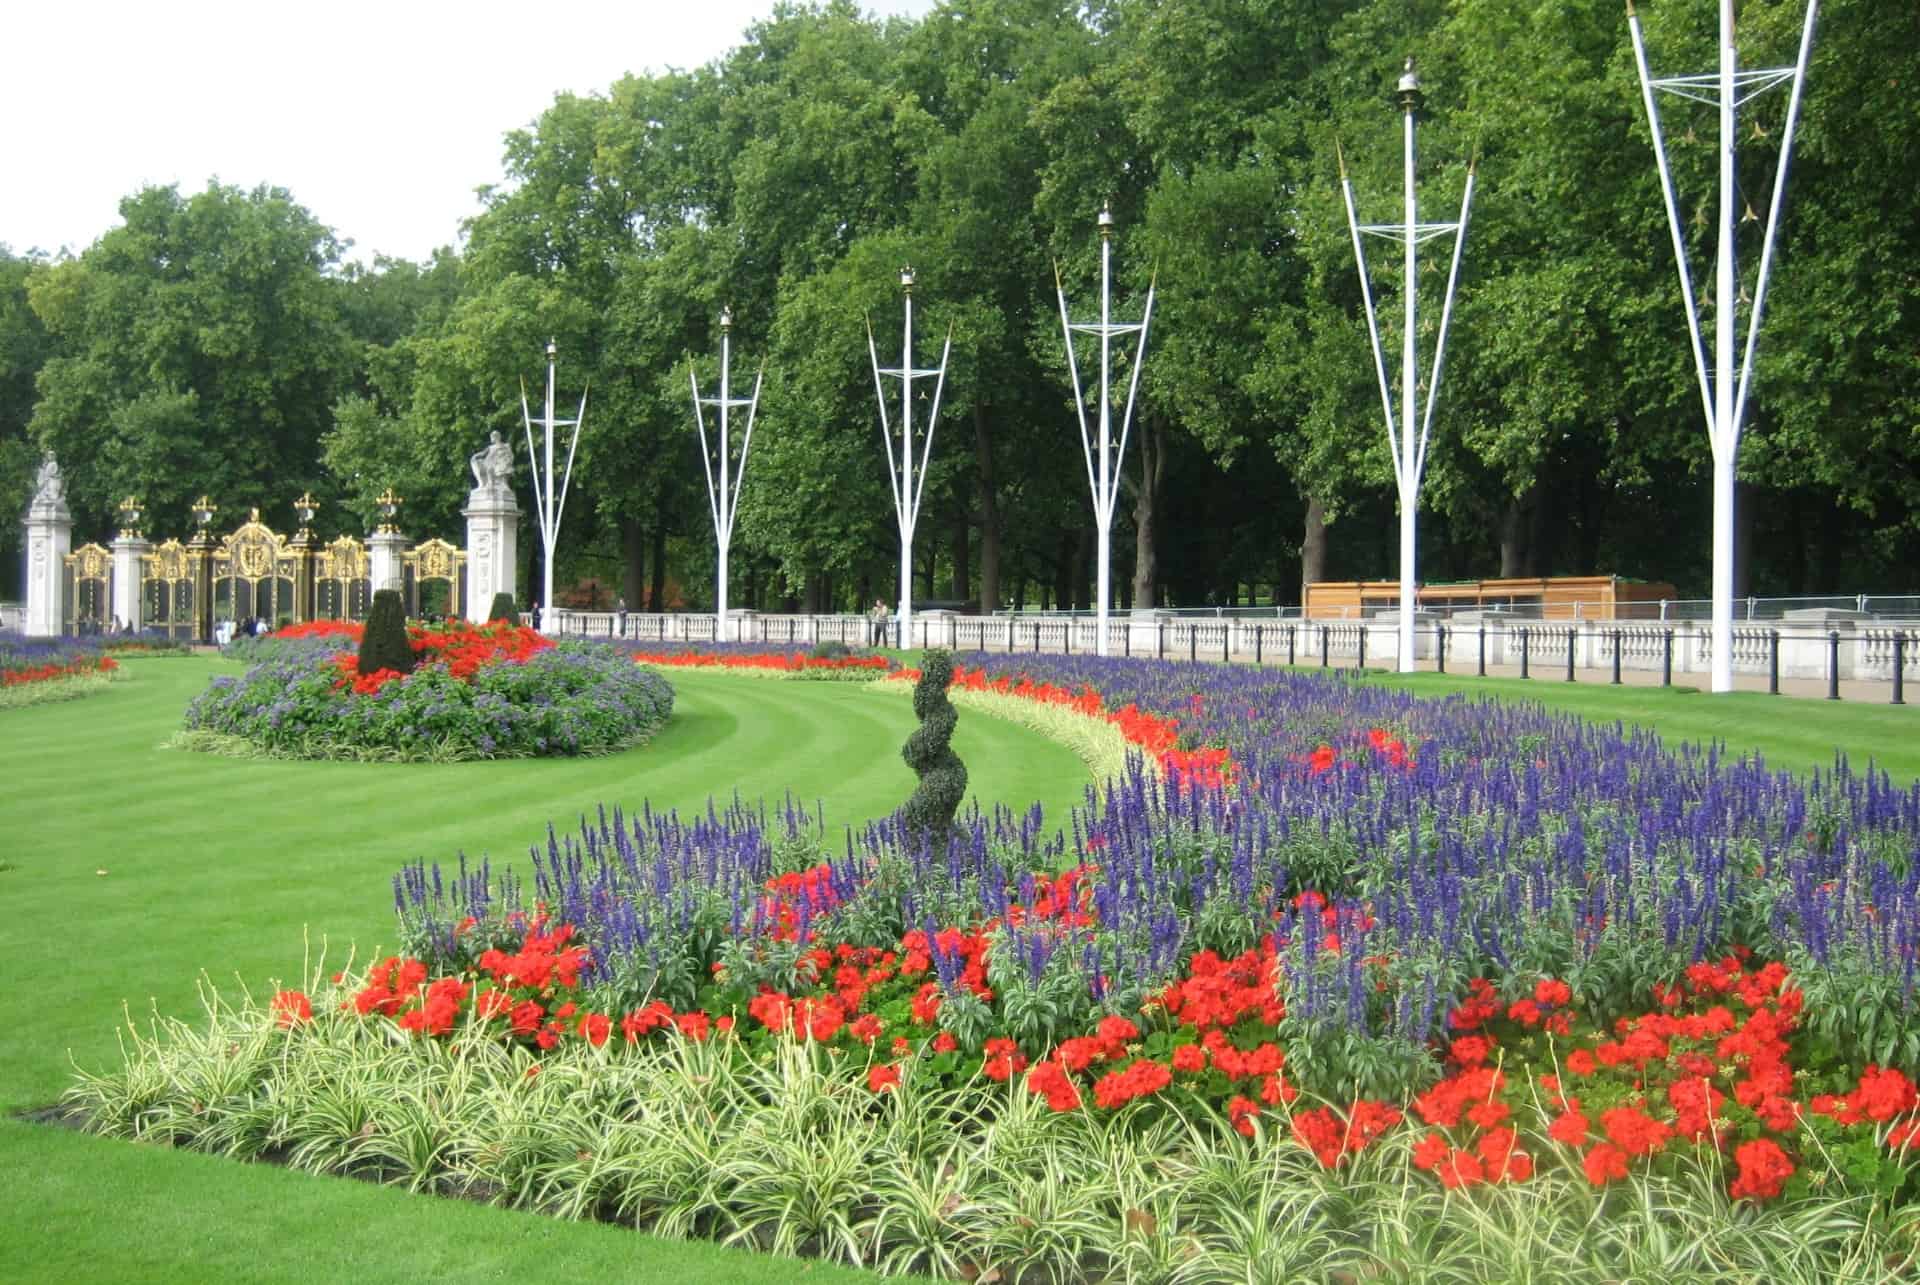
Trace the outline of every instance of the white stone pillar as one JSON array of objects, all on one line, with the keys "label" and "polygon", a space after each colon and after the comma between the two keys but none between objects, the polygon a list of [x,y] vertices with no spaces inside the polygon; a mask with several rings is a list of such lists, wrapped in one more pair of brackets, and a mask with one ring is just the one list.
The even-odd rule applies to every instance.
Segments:
[{"label": "white stone pillar", "polygon": [[138,632],[143,626],[142,568],[140,558],[151,551],[151,543],[137,531],[122,531],[113,543],[112,596],[111,613],[127,632]]},{"label": "white stone pillar", "polygon": [[25,635],[29,637],[52,637],[63,633],[63,597],[65,582],[65,558],[71,551],[72,517],[63,498],[42,496],[35,497],[22,524],[26,527],[27,550]]},{"label": "white stone pillar", "polygon": [[495,594],[502,593],[517,596],[517,529],[521,512],[511,493],[503,489],[476,488],[470,495],[467,507],[462,511],[467,521],[467,618],[474,623],[485,623]]},{"label": "white stone pillar", "polygon": [[408,545],[408,537],[397,529],[381,528],[368,537],[370,589],[374,592],[389,588],[404,591],[404,574],[402,556]]}]

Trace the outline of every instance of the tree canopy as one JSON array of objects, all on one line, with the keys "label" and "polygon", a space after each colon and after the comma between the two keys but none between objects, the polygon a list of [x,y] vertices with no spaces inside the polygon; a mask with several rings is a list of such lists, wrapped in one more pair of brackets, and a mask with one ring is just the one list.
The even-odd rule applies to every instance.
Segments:
[{"label": "tree canopy", "polygon": [[[737,377],[767,371],[732,560],[736,603],[830,609],[892,596],[898,553],[865,338],[898,359],[901,266],[915,267],[920,362],[951,326],[953,351],[916,546],[916,599],[997,605],[1087,605],[1093,582],[1093,523],[1055,296],[1056,269],[1078,314],[1097,306],[1098,209],[1115,213],[1116,309],[1136,310],[1151,280],[1157,301],[1113,550],[1120,605],[1297,602],[1300,579],[1395,576],[1394,490],[1338,177],[1344,158],[1367,220],[1399,217],[1401,122],[1390,92],[1404,56],[1417,54],[1429,94],[1418,160],[1423,218],[1452,218],[1470,161],[1478,188],[1423,499],[1422,578],[1613,572],[1704,590],[1708,574],[1707,437],[1626,25],[1616,0],[1522,6],[1497,0],[945,0],[921,21],[865,18],[850,0],[780,6],[707,67],[623,78],[600,94],[565,94],[503,144],[503,167],[460,246],[424,264],[343,265],[338,235],[279,188],[144,189],[122,202],[123,224],[68,260],[0,255],[0,503],[22,504],[36,451],[58,451],[82,526],[104,532],[121,494],[140,492],[161,528],[179,529],[192,496],[280,511],[311,486],[335,529],[364,530],[385,487],[405,495],[409,530],[457,536],[467,457],[496,428],[520,443],[520,381],[537,397],[547,340],[558,343],[563,398],[591,389],[560,569],[642,603],[708,602],[714,551],[689,402],[689,370],[710,390],[717,376],[718,311],[733,308]],[[1753,593],[1920,591],[1920,191],[1920,127],[1906,101],[1920,74],[1920,9],[1890,0],[1831,0],[1822,8],[1742,455],[1743,584]],[[1675,107],[1667,119],[1697,277],[1711,250],[1713,118]],[[1655,61],[1677,71],[1712,61],[1713,7],[1703,0],[1643,5]],[[1742,109],[1742,200],[1765,213],[1786,103],[1780,93]],[[1739,34],[1749,66],[1791,61],[1802,0],[1747,0]],[[1374,263],[1388,343],[1397,348],[1398,263]],[[1430,252],[1420,286],[1432,326],[1446,258]],[[1760,221],[1741,223],[1743,273],[1752,282]]]}]

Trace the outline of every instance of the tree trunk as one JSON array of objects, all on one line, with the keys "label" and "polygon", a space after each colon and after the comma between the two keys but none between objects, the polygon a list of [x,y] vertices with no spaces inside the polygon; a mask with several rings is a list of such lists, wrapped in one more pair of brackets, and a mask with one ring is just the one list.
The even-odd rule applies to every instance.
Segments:
[{"label": "tree trunk", "polygon": [[970,531],[971,519],[966,498],[963,494],[956,501],[953,517],[951,554],[953,565],[950,597],[962,610],[971,597],[969,569],[970,557]]},{"label": "tree trunk", "polygon": [[1530,516],[1533,487],[1521,495],[1509,497],[1502,511],[1499,534],[1499,579],[1519,578],[1530,574],[1528,568],[1531,527]]},{"label": "tree trunk", "polygon": [[1135,565],[1132,590],[1132,604],[1135,609],[1147,609],[1158,605],[1156,595],[1158,574],[1156,541],[1159,500],[1165,469],[1165,438],[1157,416],[1149,415],[1142,419],[1140,438],[1142,468],[1140,483],[1136,491],[1134,514],[1136,533]]},{"label": "tree trunk", "polygon": [[630,518],[622,518],[621,523],[623,562],[621,597],[629,607],[635,609],[644,602],[645,530],[638,521]]},{"label": "tree trunk", "polygon": [[1325,505],[1319,497],[1309,494],[1306,498],[1306,508],[1301,547],[1301,579],[1300,604],[1304,607],[1307,601],[1308,586],[1326,579],[1328,548],[1328,528]]},{"label": "tree trunk", "polygon": [[[1077,569],[1075,557],[1075,532],[1063,529],[1058,536],[1051,599],[1051,606],[1063,610],[1072,608],[1074,602],[1073,587]],[[1047,599],[1043,598],[1043,607],[1047,606]]]},{"label": "tree trunk", "polygon": [[647,609],[653,612],[663,612],[667,610],[666,599],[666,551],[667,535],[664,521],[657,521],[651,530],[652,550],[650,587],[647,602]]},{"label": "tree trunk", "polygon": [[991,613],[1000,605],[1000,563],[1001,541],[990,429],[985,403],[976,399],[974,410],[976,480],[980,533],[979,603],[983,613]]}]

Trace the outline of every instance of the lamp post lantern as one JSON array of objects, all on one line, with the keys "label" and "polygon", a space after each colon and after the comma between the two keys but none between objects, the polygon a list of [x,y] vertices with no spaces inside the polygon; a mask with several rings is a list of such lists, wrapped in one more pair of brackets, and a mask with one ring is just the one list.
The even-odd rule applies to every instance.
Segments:
[{"label": "lamp post lantern", "polygon": [[[870,319],[868,325],[869,349],[901,545],[899,598],[897,610],[898,646],[911,646],[912,546],[951,345],[952,330],[950,326],[938,367],[917,369],[913,363],[913,290],[915,275],[911,267],[903,267],[899,277],[904,297],[904,316],[901,366],[894,368],[880,368]],[[936,377],[933,399],[922,433],[917,471],[914,458],[913,383],[916,378]],[[899,451],[896,459],[882,376],[898,378],[902,383]]]},{"label": "lamp post lantern", "polygon": [[[551,339],[546,347],[547,379],[542,425],[544,436],[544,456],[535,452],[532,429],[534,424],[528,406],[523,378],[521,385],[523,416],[531,469],[534,475],[537,516],[543,540],[543,585],[540,630],[550,633],[554,610],[554,566],[557,538],[571,475],[587,394],[584,389],[575,418],[557,419],[555,413],[557,346]],[[554,433],[555,428],[571,428],[565,470],[556,496],[555,486]]]},{"label": "lamp post lantern", "polygon": [[[1414,672],[1414,622],[1416,599],[1416,519],[1426,457],[1475,181],[1474,166],[1469,165],[1458,220],[1444,223],[1419,223],[1415,182],[1416,123],[1425,100],[1413,59],[1409,57],[1396,89],[1403,116],[1403,222],[1396,224],[1360,224],[1343,153],[1338,153],[1342,187],[1366,313],[1396,483],[1400,514],[1397,669],[1403,673]],[[1398,423],[1364,251],[1363,234],[1402,242],[1404,257],[1403,303],[1404,309]],[[1450,233],[1455,240],[1423,411],[1419,397],[1417,329],[1417,245]]]},{"label": "lamp post lantern", "polygon": [[[728,639],[728,558],[765,364],[755,378],[752,395],[744,399],[731,396],[730,369],[730,331],[732,320],[730,307],[720,313],[721,347],[720,387],[717,397],[702,398],[696,373],[688,363],[697,427],[699,433],[717,545],[716,608],[716,640]],[[749,409],[736,467],[730,445],[729,410],[740,405]],[[701,406],[717,406],[717,462],[708,448],[705,423]]]},{"label": "lamp post lantern", "polygon": [[[1111,570],[1110,563],[1111,527],[1121,481],[1121,470],[1142,368],[1156,285],[1150,282],[1139,323],[1114,323],[1111,314],[1111,247],[1114,217],[1105,205],[1096,219],[1101,241],[1101,297],[1099,322],[1072,323],[1057,263],[1055,267],[1056,285],[1068,361],[1099,538],[1096,596],[1096,653],[1107,656]],[[1075,332],[1099,337],[1100,357],[1097,440],[1089,429],[1073,342]],[[1112,432],[1111,364],[1113,340],[1134,334],[1139,336],[1134,353],[1126,403],[1117,443]]]},{"label": "lamp post lantern", "polygon": [[[1817,0],[1809,0],[1796,62],[1792,67],[1739,70],[1732,0],[1721,0],[1719,16],[1719,68],[1717,73],[1667,78],[1651,76],[1640,20],[1630,0],[1627,15],[1673,245],[1714,464],[1710,686],[1715,693],[1732,691],[1732,641],[1735,479],[1739,443],[1786,182],[1788,164],[1803,92],[1817,14]],[[1713,304],[1715,315],[1714,353],[1710,371],[1658,106],[1655,90],[1714,106],[1718,109],[1718,240]],[[1736,336],[1741,298],[1735,256],[1737,108],[1782,83],[1791,87],[1755,286],[1751,296],[1745,345],[1736,380]]]}]

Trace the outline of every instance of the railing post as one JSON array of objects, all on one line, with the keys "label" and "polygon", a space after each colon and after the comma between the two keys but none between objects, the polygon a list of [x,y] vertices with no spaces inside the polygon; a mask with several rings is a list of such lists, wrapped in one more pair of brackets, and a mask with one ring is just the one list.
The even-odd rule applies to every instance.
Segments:
[{"label": "railing post", "polygon": [[1621,655],[1622,639],[1622,631],[1616,627],[1611,633],[1612,650],[1611,685],[1620,685],[1622,681],[1621,669],[1622,665]]},{"label": "railing post", "polygon": [[1435,628],[1436,636],[1436,648],[1437,672],[1443,675],[1446,671],[1447,628],[1442,624],[1436,624]]},{"label": "railing post", "polygon": [[1893,667],[1891,704],[1898,705],[1904,704],[1904,674],[1906,635],[1904,630],[1897,630],[1893,637]]},{"label": "railing post", "polygon": [[1570,628],[1567,635],[1567,659],[1565,681],[1570,682],[1575,682],[1575,653],[1576,629]]},{"label": "railing post", "polygon": [[1321,641],[1322,669],[1330,667],[1329,626],[1322,624],[1321,629]]},{"label": "railing post", "polygon": [[1009,616],[1007,623],[1006,650],[1009,655],[1015,651],[1015,640],[1016,632],[1014,618]]},{"label": "railing post", "polygon": [[1366,655],[1366,644],[1368,631],[1366,626],[1363,622],[1358,628],[1357,643],[1356,670],[1363,669],[1365,665]]},{"label": "railing post", "polygon": [[1157,648],[1156,659],[1164,660],[1165,655],[1166,631],[1166,620],[1162,618],[1156,621],[1157,631]]},{"label": "railing post", "polygon": [[1838,686],[1839,632],[1835,630],[1829,632],[1828,683],[1827,700],[1840,700]]},{"label": "railing post", "polygon": [[1779,662],[1780,636],[1777,628],[1770,628],[1769,633],[1769,678],[1768,693],[1774,695],[1779,695]]},{"label": "railing post", "polygon": [[1123,655],[1130,658],[1131,654],[1131,638],[1132,634],[1131,623],[1131,615],[1123,626]]},{"label": "railing post", "polygon": [[1033,639],[1033,653],[1037,655],[1040,651],[1041,620],[1037,618],[1034,622]]},{"label": "railing post", "polygon": [[1672,628],[1663,631],[1662,686],[1667,687],[1672,686],[1672,659],[1674,634]]},{"label": "railing post", "polygon": [[1289,624],[1287,628],[1287,665],[1292,668],[1296,662],[1296,626]]},{"label": "railing post", "polygon": [[1486,651],[1487,633],[1484,621],[1479,624],[1478,630],[1479,642],[1477,676],[1486,677]]},{"label": "railing post", "polygon": [[1074,631],[1075,622],[1073,617],[1069,616],[1066,621],[1063,632],[1063,654],[1072,655],[1072,635]]},{"label": "railing post", "polygon": [[1523,626],[1520,630],[1520,678],[1525,679],[1530,678],[1529,669],[1530,637],[1531,631]]},{"label": "railing post", "polygon": [[1197,661],[1197,626],[1190,622],[1187,627],[1189,638],[1189,661]]},{"label": "railing post", "polygon": [[1255,625],[1254,630],[1254,640],[1255,663],[1258,667],[1262,662],[1262,646],[1264,625]]},{"label": "railing post", "polygon": [[1231,622],[1223,619],[1222,651],[1221,658],[1223,664],[1230,662]]}]

